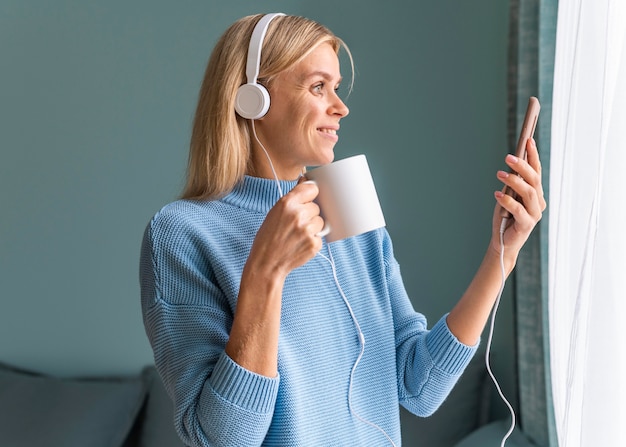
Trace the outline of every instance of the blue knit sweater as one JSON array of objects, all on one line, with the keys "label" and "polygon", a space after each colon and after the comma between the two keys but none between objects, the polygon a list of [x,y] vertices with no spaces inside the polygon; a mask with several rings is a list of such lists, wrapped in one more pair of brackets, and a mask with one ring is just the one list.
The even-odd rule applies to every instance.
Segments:
[{"label": "blue knit sweater", "polygon": [[[428,331],[425,316],[415,312],[406,294],[388,233],[383,229],[329,244],[339,283],[366,338],[364,354],[354,373],[350,403],[349,398],[350,373],[361,350],[355,324],[334,280],[326,242],[318,255],[286,277],[283,293],[277,377],[265,377],[246,370],[230,359],[224,352],[235,310],[241,274],[258,228],[278,198],[275,181],[248,177],[222,200],[208,201],[179,200],[166,206],[155,215],[146,230],[141,252],[140,277],[142,306],[145,328],[154,352],[155,364],[175,405],[175,427],[185,443],[194,446],[361,446],[390,445],[381,429],[400,446],[399,404],[418,415],[427,416],[436,410],[452,388],[477,348],[461,344],[450,332],[443,317]],[[281,182],[283,191],[289,191],[296,182]]]}]

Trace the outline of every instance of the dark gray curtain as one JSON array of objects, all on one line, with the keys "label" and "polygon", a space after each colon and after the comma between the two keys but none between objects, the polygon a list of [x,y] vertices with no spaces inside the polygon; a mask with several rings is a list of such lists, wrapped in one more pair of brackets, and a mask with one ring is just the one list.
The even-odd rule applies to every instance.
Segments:
[{"label": "dark gray curtain", "polygon": [[518,381],[519,391],[519,424],[525,436],[539,446],[557,447],[557,443],[551,394],[548,329],[548,240],[550,127],[552,111],[552,88],[558,0],[510,0],[509,99],[509,148],[515,147],[529,96],[537,96],[541,104],[540,116],[535,135],[542,162],[543,185],[548,203],[548,209],[521,253],[514,274]]}]

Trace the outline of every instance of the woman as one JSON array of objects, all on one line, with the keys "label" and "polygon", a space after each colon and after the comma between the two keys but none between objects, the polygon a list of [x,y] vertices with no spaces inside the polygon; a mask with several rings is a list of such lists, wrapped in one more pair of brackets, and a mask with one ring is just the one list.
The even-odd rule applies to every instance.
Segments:
[{"label": "woman", "polygon": [[446,397],[474,353],[500,287],[500,206],[514,216],[503,235],[505,246],[504,264],[507,275],[513,268],[519,251],[545,209],[537,150],[532,140],[528,145],[528,162],[509,156],[506,161],[520,176],[498,172],[498,178],[521,196],[521,203],[497,191],[492,240],[478,273],[456,306],[428,331],[424,316],[415,312],[407,296],[387,231],[380,229],[328,245],[319,234],[324,224],[314,200],[318,192],[316,185],[299,181],[305,167],[331,163],[341,119],[350,112],[336,93],[341,81],[338,54],[344,43],[323,26],[305,18],[283,15],[269,18],[260,61],[258,81],[270,92],[271,104],[264,117],[248,120],[235,111],[237,89],[246,82],[248,46],[256,24],[264,17],[260,15],[242,18],[226,30],[211,55],[201,90],[192,134],[187,187],[182,198],[158,211],[146,229],[141,256],[141,292],[145,327],[154,351],[156,366],[175,405],[175,426],[183,442],[193,446],[324,445],[400,445],[399,403],[416,415],[431,415]]}]

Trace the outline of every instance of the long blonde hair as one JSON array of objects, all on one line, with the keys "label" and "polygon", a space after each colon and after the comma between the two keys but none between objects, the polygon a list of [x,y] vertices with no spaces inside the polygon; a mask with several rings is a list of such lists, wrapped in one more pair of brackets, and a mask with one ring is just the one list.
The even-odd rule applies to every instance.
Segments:
[{"label": "long blonde hair", "polygon": [[[243,179],[250,161],[251,144],[248,121],[237,114],[234,107],[236,92],[239,86],[246,82],[245,71],[249,41],[254,27],[263,14],[243,17],[231,25],[223,34],[214,48],[208,63],[200,91],[192,129],[186,185],[181,198],[194,199],[216,199],[228,193]],[[268,88],[275,76],[296,64],[322,43],[330,43],[337,55],[341,47],[347,51],[352,70],[352,85],[354,74],[352,57],[345,43],[324,26],[310,19],[294,16],[279,16],[272,21],[264,39],[258,81]]]}]

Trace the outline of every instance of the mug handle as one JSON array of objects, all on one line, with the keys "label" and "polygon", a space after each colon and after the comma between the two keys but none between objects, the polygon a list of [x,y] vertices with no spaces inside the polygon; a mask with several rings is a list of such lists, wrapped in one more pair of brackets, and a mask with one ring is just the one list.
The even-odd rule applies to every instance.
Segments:
[{"label": "mug handle", "polygon": [[[324,226],[322,230],[315,235],[319,237],[322,238],[329,234],[331,230],[330,226],[325,222]],[[302,183],[307,184],[313,184],[317,186],[317,183],[313,180],[309,179]]]}]

